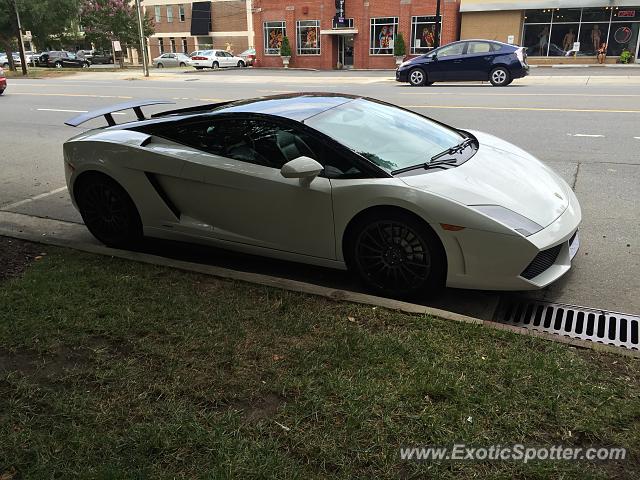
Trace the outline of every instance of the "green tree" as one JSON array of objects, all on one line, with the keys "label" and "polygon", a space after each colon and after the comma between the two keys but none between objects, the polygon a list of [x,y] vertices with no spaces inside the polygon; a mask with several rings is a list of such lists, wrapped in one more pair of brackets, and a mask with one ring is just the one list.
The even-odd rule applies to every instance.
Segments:
[{"label": "green tree", "polygon": [[[73,37],[75,33],[71,27],[78,17],[78,8],[79,0],[15,0],[21,19],[23,31],[31,31],[34,43],[41,49],[47,47],[53,37],[63,38],[67,36]],[[8,53],[10,58],[11,51],[17,51],[18,30],[15,15],[14,0],[0,0],[0,48]]]},{"label": "green tree", "polygon": [[404,57],[406,54],[406,48],[404,38],[402,34],[403,33],[398,33],[395,40],[394,45],[394,56],[400,57]]},{"label": "green tree", "polygon": [[[137,14],[135,4],[126,0],[82,0],[80,11],[82,24],[84,28],[86,39],[101,48],[110,48],[111,42],[117,40],[124,46],[134,46],[139,49],[139,38]],[[144,36],[148,37],[154,33],[154,24],[151,18],[144,16],[143,21]]]}]

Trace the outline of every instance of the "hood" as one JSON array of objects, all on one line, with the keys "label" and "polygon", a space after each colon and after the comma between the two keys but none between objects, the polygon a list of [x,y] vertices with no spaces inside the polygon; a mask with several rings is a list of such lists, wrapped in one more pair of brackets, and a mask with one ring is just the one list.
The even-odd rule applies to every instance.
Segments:
[{"label": "hood", "polygon": [[473,131],[479,142],[479,149],[473,157],[459,167],[412,176],[400,177],[406,184],[456,201],[468,205],[499,205],[526,217],[544,227],[548,226],[565,211],[569,203],[570,187],[553,171],[534,157],[521,149],[492,135]]}]

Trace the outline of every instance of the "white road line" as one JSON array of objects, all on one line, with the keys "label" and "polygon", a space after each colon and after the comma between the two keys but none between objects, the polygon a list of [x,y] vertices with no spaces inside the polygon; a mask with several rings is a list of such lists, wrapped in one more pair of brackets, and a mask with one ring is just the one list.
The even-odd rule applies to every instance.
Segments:
[{"label": "white road line", "polygon": [[586,137],[595,138],[604,137],[604,135],[598,134],[574,134],[571,136],[578,137]]},{"label": "white road line", "polygon": [[640,140],[640,137],[634,137],[634,139]]},{"label": "white road line", "polygon": [[76,113],[86,113],[89,111],[85,110],[79,110],[59,109],[39,108],[38,107],[37,111],[59,112]]},{"label": "white road line", "polygon": [[54,195],[61,192],[66,190],[68,188],[65,186],[35,196],[33,197],[18,201],[4,206],[0,208],[3,210],[7,210],[15,208],[49,196]]}]

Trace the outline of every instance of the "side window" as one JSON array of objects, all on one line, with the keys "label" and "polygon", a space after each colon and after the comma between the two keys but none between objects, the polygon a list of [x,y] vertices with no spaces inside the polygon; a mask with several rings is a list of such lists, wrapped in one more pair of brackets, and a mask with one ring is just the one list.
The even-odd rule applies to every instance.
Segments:
[{"label": "side window", "polygon": [[490,44],[487,42],[481,42],[473,41],[470,42],[467,50],[467,54],[477,54],[488,53],[492,51]]},{"label": "side window", "polygon": [[158,135],[209,153],[257,165],[279,169],[286,163],[301,156],[309,156],[325,166],[325,176],[332,178],[359,178],[363,174],[347,160],[313,136],[293,128],[270,121],[250,119],[220,119],[183,125],[167,130],[157,132]]},{"label": "side window", "polygon": [[437,53],[438,58],[443,57],[458,55],[462,55],[464,48],[465,42],[460,42],[462,43],[458,43],[448,46],[446,46],[439,50]]}]

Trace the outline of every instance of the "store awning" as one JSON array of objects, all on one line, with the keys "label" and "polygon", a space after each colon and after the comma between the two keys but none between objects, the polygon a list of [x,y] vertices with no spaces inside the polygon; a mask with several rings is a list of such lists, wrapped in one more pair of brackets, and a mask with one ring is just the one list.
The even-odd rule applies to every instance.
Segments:
[{"label": "store awning", "polygon": [[320,32],[321,34],[332,35],[351,35],[358,34],[358,29],[352,28],[344,28],[340,29],[335,29],[321,30]]}]

